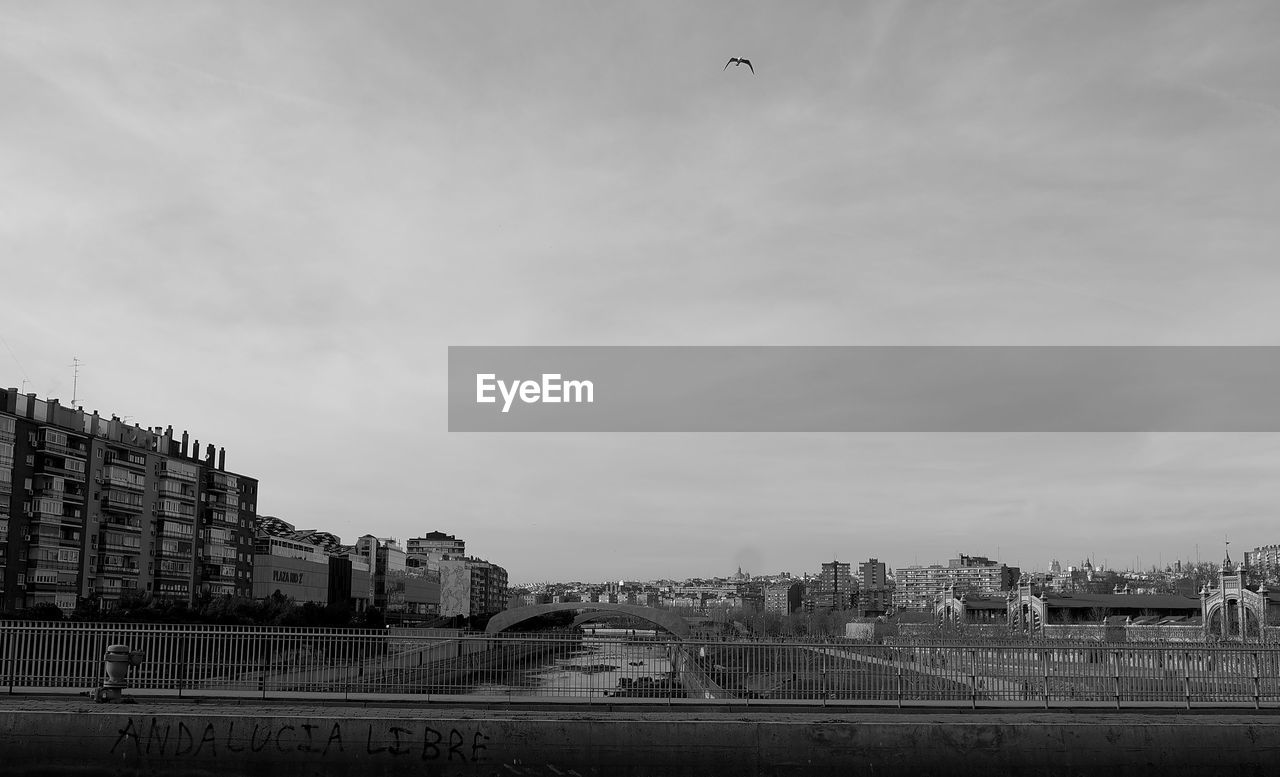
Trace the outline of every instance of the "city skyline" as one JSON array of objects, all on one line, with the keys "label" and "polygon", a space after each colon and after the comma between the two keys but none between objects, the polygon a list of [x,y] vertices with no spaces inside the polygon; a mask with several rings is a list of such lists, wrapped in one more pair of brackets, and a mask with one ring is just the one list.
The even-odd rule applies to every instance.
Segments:
[{"label": "city skyline", "polygon": [[[448,434],[445,359],[450,345],[1269,345],[1280,339],[1274,254],[1280,243],[1280,50],[1280,7],[1258,0],[1220,8],[1190,2],[1128,7],[1103,2],[808,4],[449,4],[397,2],[225,7],[0,3],[0,88],[12,110],[0,133],[0,250],[9,260],[0,310],[0,384],[149,426],[171,426],[228,450],[228,468],[260,479],[260,513],[343,536],[416,536],[438,530],[466,538],[469,552],[507,567],[512,580],[685,578],[736,568],[801,572],[830,559],[880,558],[894,568],[975,552],[1027,569],[1058,560],[1201,557],[1217,562],[1224,539],[1241,548],[1272,544],[1280,486],[1280,436],[1271,433],[1193,434]],[[750,58],[755,73],[722,68],[728,56]]]}]

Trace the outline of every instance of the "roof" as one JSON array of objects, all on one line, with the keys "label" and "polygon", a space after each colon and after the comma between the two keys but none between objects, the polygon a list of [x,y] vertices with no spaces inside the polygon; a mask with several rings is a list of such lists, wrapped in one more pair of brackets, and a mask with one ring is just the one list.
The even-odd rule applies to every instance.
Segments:
[{"label": "roof", "polygon": [[933,612],[910,610],[902,610],[890,618],[890,622],[899,623],[934,623],[936,617]]},{"label": "roof", "polygon": [[1055,608],[1091,608],[1098,607],[1114,609],[1187,610],[1200,611],[1202,606],[1200,598],[1173,594],[1055,594],[1049,593],[1042,597],[1048,606]]},{"label": "roof", "polygon": [[1006,610],[1009,605],[1008,600],[1002,598],[998,599],[985,598],[967,599],[967,597],[964,601],[965,608],[971,610]]}]

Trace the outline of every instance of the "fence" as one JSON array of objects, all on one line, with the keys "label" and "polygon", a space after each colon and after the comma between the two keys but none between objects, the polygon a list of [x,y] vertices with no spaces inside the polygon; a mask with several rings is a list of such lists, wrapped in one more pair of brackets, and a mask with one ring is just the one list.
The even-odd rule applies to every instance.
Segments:
[{"label": "fence", "polygon": [[675,703],[814,705],[1097,707],[1280,706],[1280,645],[1109,644],[1094,642],[899,642],[890,645],[851,642],[683,642],[662,636],[585,636],[579,632],[492,635],[446,631],[333,630],[179,625],[0,622],[0,678],[9,693],[79,693],[101,685],[106,646],[120,643],[145,654],[144,662],[129,674],[129,695],[148,695],[409,700],[581,702],[618,704]]}]

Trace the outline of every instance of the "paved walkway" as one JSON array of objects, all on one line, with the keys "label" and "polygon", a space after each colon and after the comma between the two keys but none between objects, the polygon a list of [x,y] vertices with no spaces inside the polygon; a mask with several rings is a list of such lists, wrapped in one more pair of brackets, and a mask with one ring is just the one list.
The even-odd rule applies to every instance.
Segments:
[{"label": "paved walkway", "polygon": [[84,696],[37,695],[0,695],[0,712],[153,715],[221,715],[273,717],[423,719],[438,717],[484,720],[643,720],[671,721],[724,720],[727,716],[740,721],[780,722],[873,720],[878,723],[920,723],[923,717],[940,724],[993,723],[1040,725],[1065,719],[1093,719],[1110,724],[1127,720],[1150,723],[1153,718],[1199,725],[1216,719],[1240,722],[1250,718],[1273,725],[1280,723],[1280,709],[1200,709],[1154,708],[1139,711],[1096,708],[1048,710],[1032,708],[935,708],[837,707],[754,704],[750,706],[718,704],[713,706],[652,704],[600,704],[476,705],[379,702],[231,699],[214,698],[136,697],[132,704],[98,704]]}]

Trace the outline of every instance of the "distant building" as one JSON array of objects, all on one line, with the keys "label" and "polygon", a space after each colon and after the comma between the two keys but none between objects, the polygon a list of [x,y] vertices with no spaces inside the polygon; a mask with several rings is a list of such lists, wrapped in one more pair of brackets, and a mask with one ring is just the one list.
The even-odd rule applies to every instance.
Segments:
[{"label": "distant building", "polygon": [[819,611],[842,611],[852,609],[856,590],[856,585],[851,574],[851,565],[846,562],[834,561],[823,563],[812,593],[814,608]]},{"label": "distant building", "polygon": [[439,531],[434,531],[420,537],[406,539],[405,549],[408,554],[423,556],[438,561],[446,557],[453,558],[466,557],[466,550],[465,541]]},{"label": "distant building", "polygon": [[938,599],[945,592],[952,589],[960,596],[970,595],[983,596],[1003,595],[1014,585],[1020,574],[1020,570],[982,557],[973,557],[961,554],[959,558],[950,560],[947,566],[912,567],[896,569],[893,602],[896,609],[924,610],[933,611]]},{"label": "distant building", "polygon": [[801,608],[804,587],[798,580],[787,583],[780,583],[769,586],[764,589],[764,612],[769,613],[774,613],[785,616]]},{"label": "distant building", "polygon": [[855,609],[859,617],[873,617],[886,614],[892,608],[892,590],[888,582],[886,564],[875,558],[870,559],[858,566],[858,586]]},{"label": "distant building", "polygon": [[491,614],[504,610],[509,606],[508,575],[504,568],[481,559],[465,558],[440,561],[440,603],[439,614],[443,617],[463,616],[468,617]]},{"label": "distant building", "polygon": [[1244,561],[1246,567],[1249,571],[1262,574],[1280,572],[1280,545],[1258,546],[1251,551],[1246,551]]},{"label": "distant building", "polygon": [[253,552],[253,598],[260,599],[279,593],[292,598],[299,603],[309,602],[321,605],[344,605],[358,612],[368,603],[355,603],[351,596],[353,565],[350,559],[344,557],[340,539],[330,533],[313,530],[296,530],[293,525],[273,516],[260,516],[256,519]]}]

